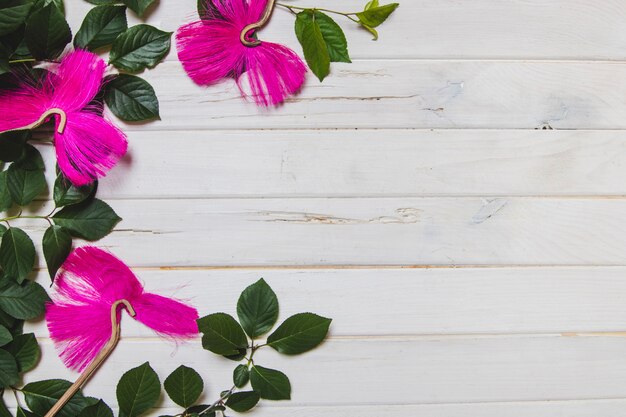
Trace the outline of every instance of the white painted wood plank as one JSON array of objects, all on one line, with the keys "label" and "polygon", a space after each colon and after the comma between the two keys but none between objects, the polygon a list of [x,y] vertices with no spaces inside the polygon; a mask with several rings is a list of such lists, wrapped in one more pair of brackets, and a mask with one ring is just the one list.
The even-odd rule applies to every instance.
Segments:
[{"label": "white painted wood plank", "polygon": [[[351,55],[356,58],[445,58],[530,59],[623,59],[626,55],[626,31],[623,24],[626,19],[626,8],[621,0],[605,0],[601,2],[590,0],[554,0],[550,1],[532,0],[474,0],[470,2],[461,2],[454,0],[410,0],[401,2],[401,7],[381,29],[379,42],[370,42],[371,36],[346,19],[338,19],[346,31]],[[148,23],[173,32],[182,24],[195,18],[195,2],[160,2],[149,16]],[[280,9],[275,12],[272,20],[260,35],[261,39],[284,43],[300,52],[293,30],[293,17],[284,10]],[[311,0],[293,5],[324,7],[344,11],[360,11],[365,3],[360,0],[346,0],[338,2],[331,0]],[[84,15],[91,5],[78,0],[67,0],[68,18],[72,27],[77,31]],[[138,22],[138,18],[131,18],[131,25]],[[171,54],[169,59],[175,59],[175,54]]]},{"label": "white painted wood plank", "polygon": [[[553,337],[483,338],[438,338],[428,339],[380,339],[332,340],[304,356],[282,357],[274,351],[260,351],[256,362],[261,365],[280,369],[290,376],[293,388],[293,402],[280,404],[265,403],[269,406],[365,405],[376,404],[435,404],[451,403],[623,398],[626,369],[624,358],[626,338],[575,338]],[[149,360],[162,378],[182,363],[196,369],[205,377],[211,398],[230,385],[234,363],[202,350],[198,343],[181,345],[177,347],[163,343],[122,340],[115,352],[87,386],[86,393],[100,393],[109,403],[114,403],[116,382],[125,370]],[[53,377],[72,378],[76,376],[65,370],[48,342],[44,342],[42,362],[46,364],[29,374],[27,381]],[[167,408],[172,403],[165,399],[160,405]]]},{"label": "white painted wood plank", "polygon": [[[100,183],[99,196],[104,199],[230,197],[336,197],[422,195],[483,195],[500,196],[523,195],[625,195],[626,188],[626,131],[550,131],[496,130],[469,131],[455,130],[408,130],[318,131],[296,130],[292,131],[229,131],[129,132],[129,156]],[[52,147],[41,147],[50,167],[55,163]],[[49,168],[48,175],[51,180],[55,171]]]},{"label": "white painted wood plank", "polygon": [[[123,220],[117,230],[98,244],[112,248],[132,266],[299,265],[626,265],[625,199],[498,198],[494,199],[466,198],[339,198],[335,199],[315,199],[119,200],[111,203]],[[41,220],[22,219],[13,223],[37,232],[42,233],[47,223]],[[41,212],[52,209],[47,203]]]},{"label": "white painted wood plank", "polygon": [[[335,66],[332,76],[321,85],[311,74],[301,94],[279,109],[265,110],[241,99],[233,82],[226,82],[207,88],[198,87],[186,76],[177,62],[167,62],[144,75],[154,86],[160,100],[162,122],[125,126],[127,130],[255,129],[360,128],[509,128],[532,129],[548,125],[558,129],[626,129],[626,63],[568,62],[434,61],[417,61],[407,60],[377,61],[373,60]],[[179,145],[173,135],[172,146]]]},{"label": "white painted wood plank", "polygon": [[[586,268],[509,268],[375,269],[284,270],[278,269],[252,270],[167,270],[139,269],[135,271],[147,290],[182,299],[196,306],[202,315],[224,311],[236,317],[235,305],[241,291],[263,276],[277,293],[280,301],[281,321],[293,314],[308,310],[334,319],[331,333],[333,337],[376,335],[380,336],[403,335],[424,335],[546,333],[581,333],[614,332],[626,329],[626,268]],[[152,331],[130,319],[124,319],[125,337],[154,337]],[[27,328],[40,336],[47,335],[45,323],[37,322]],[[46,288],[49,279],[45,271],[37,278]]]}]

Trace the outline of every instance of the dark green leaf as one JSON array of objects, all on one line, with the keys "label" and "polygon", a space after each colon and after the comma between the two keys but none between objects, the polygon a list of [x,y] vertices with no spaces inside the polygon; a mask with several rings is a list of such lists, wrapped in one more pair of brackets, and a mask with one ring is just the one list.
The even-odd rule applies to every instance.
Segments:
[{"label": "dark green leaf", "polygon": [[7,5],[3,5],[0,9],[0,36],[6,35],[18,29],[25,21],[31,9],[32,3],[25,1],[21,1],[17,2],[7,2]]},{"label": "dark green leaf", "polygon": [[50,4],[32,13],[28,19],[26,26],[25,39],[29,49],[32,54],[36,59],[40,60],[56,58],[63,50],[67,44],[71,41],[72,37],[71,31],[62,13],[55,4]]},{"label": "dark green leaf", "polygon": [[264,279],[261,279],[254,284],[246,288],[242,293],[237,304],[237,314],[242,327],[251,339],[260,336],[266,333],[271,329],[278,319],[279,307],[277,298],[274,292]]},{"label": "dark green leaf", "polygon": [[301,313],[288,318],[268,337],[267,341],[268,345],[281,353],[291,355],[303,353],[312,349],[319,345],[325,338],[332,320],[312,313]]},{"label": "dark green leaf", "polygon": [[10,332],[6,327],[0,325],[0,346],[4,346],[10,343],[13,339],[13,337]]},{"label": "dark green leaf", "polygon": [[157,402],[159,398],[161,389],[160,382],[157,374],[150,366],[148,362],[142,365],[132,369],[125,373],[118,383],[116,393],[119,406],[119,417],[135,417],[140,415],[154,406]]},{"label": "dark green leaf", "polygon": [[247,384],[249,380],[249,376],[250,372],[247,366],[242,364],[236,367],[233,372],[233,380],[234,384],[237,388],[241,388]]},{"label": "dark green leaf", "polygon": [[97,403],[84,408],[78,416],[79,417],[113,417],[113,413],[111,409],[101,399]]},{"label": "dark green leaf", "polygon": [[[52,379],[40,381],[30,383],[23,387],[22,392],[25,397],[26,403],[30,409],[36,414],[42,416],[46,414],[58,400],[70,387],[72,383],[68,381],[59,379]],[[77,392],[69,401],[56,415],[58,417],[76,417],[86,405],[84,396],[81,392]]]},{"label": "dark green leaf", "polygon": [[231,395],[226,402],[225,405],[235,411],[241,413],[246,412],[250,410],[257,405],[260,399],[260,395],[254,391],[248,391],[244,392],[239,392],[231,394]]},{"label": "dark green leaf", "polygon": [[16,168],[28,170],[38,170],[42,171],[46,168],[42,157],[38,150],[33,146],[29,144],[26,144],[23,150],[23,154],[15,161],[13,165]]},{"label": "dark green leaf", "polygon": [[58,270],[70,253],[72,245],[72,238],[68,231],[62,227],[57,225],[53,225],[48,228],[44,234],[42,243],[44,255],[50,277],[53,281]]},{"label": "dark green leaf", "polygon": [[344,33],[340,26],[329,16],[319,11],[315,11],[314,16],[315,22],[319,27],[327,47],[331,62],[344,62],[349,63],[351,62],[347,47],[347,41]]},{"label": "dark green leaf", "polygon": [[76,34],[74,40],[74,45],[77,47],[90,50],[94,50],[104,46],[111,45],[117,37],[128,28],[126,16],[126,6],[101,5],[94,8],[89,11],[85,17],[79,30]]},{"label": "dark green leaf", "polygon": [[[13,416],[7,407],[3,397],[1,395],[0,398],[0,417],[13,417]],[[19,414],[19,408],[18,411],[17,417],[21,417]]]},{"label": "dark green leaf", "polygon": [[385,22],[390,15],[394,12],[399,5],[398,3],[393,3],[387,5],[367,8],[362,12],[356,14],[362,24],[370,28],[374,28]]},{"label": "dark green leaf", "polygon": [[32,270],[34,265],[36,253],[34,245],[31,239],[23,230],[13,227],[3,234],[0,247],[0,264],[7,276],[19,283],[23,281]]},{"label": "dark green leaf", "polygon": [[17,160],[22,156],[26,142],[31,138],[31,130],[17,130],[1,133],[0,134],[0,160],[7,162],[11,162]]},{"label": "dark green leaf", "polygon": [[203,333],[202,343],[204,348],[216,354],[228,356],[237,355],[247,348],[248,342],[245,333],[241,327],[232,316],[224,313],[215,313],[202,318],[198,320],[199,331]]},{"label": "dark green leaf", "polygon": [[79,204],[68,206],[53,215],[53,219],[56,224],[65,228],[74,236],[82,238],[91,241],[98,240],[109,234],[121,219],[107,204],[98,199],[92,199]]},{"label": "dark green leaf", "polygon": [[14,202],[21,206],[26,206],[31,203],[34,199],[46,190],[47,185],[44,172],[40,170],[29,170],[21,168],[14,162],[7,171],[7,183],[10,194]]},{"label": "dark green leaf", "polygon": [[112,46],[109,59],[109,63],[122,70],[130,72],[135,72],[140,71],[146,68],[153,68],[166,56],[170,49],[170,44],[171,32],[165,32],[148,25],[141,24],[132,27],[117,37]]},{"label": "dark green leaf", "polygon": [[86,0],[87,2],[95,5],[99,5],[116,4],[122,3],[122,0]]},{"label": "dark green leaf", "polygon": [[[0,309],[0,325],[1,325],[11,330],[14,326],[17,320],[6,313]],[[0,277],[0,280],[6,278],[4,277]]]},{"label": "dark green leaf", "polygon": [[20,285],[5,279],[0,287],[0,308],[13,317],[19,319],[28,320],[33,319],[43,314],[45,310],[45,304],[49,299],[47,293],[37,282],[27,281]]},{"label": "dark green leaf", "polygon": [[302,46],[305,58],[310,69],[318,78],[321,81],[330,73],[330,55],[323,36],[320,27],[316,22],[314,18],[314,12],[311,10],[304,10],[296,16],[295,30],[299,41]]},{"label": "dark green leaf", "polygon": [[8,172],[3,170],[0,174],[0,212],[8,210],[13,204],[13,201],[9,190],[8,183]]},{"label": "dark green leaf", "polygon": [[201,395],[204,388],[204,384],[202,378],[194,369],[182,365],[174,371],[165,379],[164,384],[165,391],[174,402],[180,406],[185,408],[189,407],[195,403]]},{"label": "dark green leaf", "polygon": [[53,193],[55,204],[58,207],[63,207],[69,205],[81,203],[89,197],[94,194],[95,189],[97,186],[97,180],[87,185],[79,187],[75,186],[61,173],[59,173],[55,181]]},{"label": "dark green leaf", "polygon": [[279,371],[258,366],[253,366],[250,372],[250,378],[253,389],[259,394],[261,398],[271,400],[290,400],[291,388],[288,377],[283,373]]},{"label": "dark green leaf", "polygon": [[34,334],[30,333],[16,336],[12,342],[4,348],[13,355],[16,360],[18,367],[18,371],[21,373],[27,372],[33,369],[37,364],[41,355],[40,349]]},{"label": "dark green leaf", "polygon": [[125,74],[121,74],[116,76],[110,77],[105,87],[105,93],[104,98],[106,103],[112,112],[119,118],[126,121],[142,121],[157,118],[159,118],[159,103],[154,90],[150,84],[141,78],[131,75]]},{"label": "dark green leaf", "polygon": [[0,348],[0,387],[8,387],[16,384],[19,380],[19,376],[18,371],[17,364],[14,357],[8,352]]},{"label": "dark green leaf", "polygon": [[142,17],[147,9],[156,1],[154,0],[123,0],[124,3],[134,12],[140,17]]},{"label": "dark green leaf", "polygon": [[37,417],[37,415],[28,410],[21,407],[18,407],[16,415],[16,417]]}]

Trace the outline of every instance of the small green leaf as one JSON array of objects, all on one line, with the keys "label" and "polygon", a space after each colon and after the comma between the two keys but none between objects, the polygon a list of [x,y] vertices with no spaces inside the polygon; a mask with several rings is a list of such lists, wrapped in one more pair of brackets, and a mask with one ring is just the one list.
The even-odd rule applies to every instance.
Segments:
[{"label": "small green leaf", "polygon": [[8,352],[6,350],[0,349],[0,388],[8,387],[16,384],[19,380],[19,375],[18,371],[17,364],[14,357]]},{"label": "small green leaf", "polygon": [[28,320],[41,316],[45,310],[45,303],[50,300],[45,290],[37,282],[27,281],[20,285],[6,279],[0,286],[0,309],[17,319]]},{"label": "small green leaf", "polygon": [[21,373],[27,372],[35,368],[41,356],[41,352],[34,334],[31,333],[15,336],[14,340],[8,345],[5,348],[8,352],[12,354],[16,360],[18,367],[18,371]]},{"label": "small green leaf", "polygon": [[242,364],[236,367],[233,372],[233,379],[234,385],[238,388],[242,388],[248,383],[249,379],[250,372],[247,366]]},{"label": "small green leaf", "polygon": [[330,55],[319,25],[316,23],[313,10],[308,9],[298,13],[296,17],[295,30],[298,40],[302,46],[305,58],[308,65],[311,70],[318,78],[321,82],[330,73]]},{"label": "small green leaf", "polygon": [[72,38],[71,30],[62,13],[57,6],[51,3],[31,14],[27,21],[25,35],[25,40],[31,53],[36,59],[41,60],[57,58]]},{"label": "small green leaf", "polygon": [[86,49],[93,51],[101,47],[111,45],[119,34],[127,30],[128,26],[126,16],[126,6],[101,5],[90,10],[85,17],[79,30],[76,34],[74,40],[74,45],[79,48]]},{"label": "small green leaf", "polygon": [[0,133],[0,160],[7,162],[11,162],[17,160],[23,155],[25,144],[32,136],[30,130],[18,130]]},{"label": "small green leaf", "polygon": [[132,27],[117,37],[112,46],[109,59],[109,63],[121,70],[132,72],[140,71],[146,68],[153,68],[166,56],[170,49],[170,44],[171,32],[165,32],[145,24],[141,24]]},{"label": "small green leaf", "polygon": [[331,62],[340,62],[351,63],[347,47],[347,41],[344,33],[341,27],[329,16],[316,10],[313,16],[316,23],[319,27],[327,47]]},{"label": "small green leaf", "polygon": [[6,2],[0,9],[0,36],[3,36],[15,31],[24,23],[31,9],[32,3],[28,1],[20,1],[16,2]]},{"label": "small green leaf", "polygon": [[113,413],[110,407],[100,399],[97,403],[84,408],[78,416],[79,417],[113,417]]},{"label": "small green leaf", "polygon": [[106,103],[112,112],[119,118],[126,121],[141,121],[159,118],[159,103],[154,90],[148,82],[136,76],[125,74],[121,74],[116,76],[108,77],[108,81],[105,85],[105,91],[104,98]]},{"label": "small green leaf", "polygon": [[53,225],[48,228],[44,234],[42,243],[44,255],[50,277],[53,281],[58,270],[71,252],[72,242],[72,238],[68,231],[62,227],[57,225]]},{"label": "small green leaf", "polygon": [[239,355],[241,351],[245,351],[248,345],[248,341],[243,330],[233,317],[224,313],[215,313],[202,318],[198,320],[199,331],[203,333],[202,342],[204,348],[216,354],[227,356],[232,356]]},{"label": "small green leaf", "polygon": [[156,0],[122,0],[128,7],[130,9],[138,15],[139,17],[143,17],[145,12]]},{"label": "small green leaf", "polygon": [[9,209],[13,205],[13,201],[9,190],[8,183],[8,172],[3,170],[0,174],[0,211],[5,211]]},{"label": "small green leaf", "polygon": [[110,206],[98,199],[93,199],[82,203],[69,206],[64,208],[52,216],[54,223],[67,229],[73,236],[82,238],[91,241],[98,240],[109,234],[121,219],[113,210]]},{"label": "small green leaf", "polygon": [[6,327],[0,325],[0,346],[4,346],[10,343],[13,339],[13,337],[10,332]]},{"label": "small green leaf", "polygon": [[33,269],[36,253],[34,245],[31,239],[23,230],[13,227],[3,234],[0,249],[0,264],[7,276],[19,283],[23,281]]},{"label": "small green leaf", "polygon": [[135,417],[140,415],[154,406],[159,399],[161,388],[160,382],[157,373],[149,366],[151,365],[147,362],[138,367],[131,369],[122,376],[117,386],[116,393],[119,406],[119,417]]},{"label": "small green leaf", "polygon": [[301,354],[314,348],[320,344],[326,336],[332,320],[310,313],[301,313],[288,318],[268,337],[267,341],[268,345],[281,353],[289,355]]},{"label": "small green leaf", "polygon": [[225,405],[235,411],[241,413],[246,412],[250,410],[257,405],[260,399],[260,395],[254,391],[248,391],[244,392],[238,392],[231,394],[231,395],[226,402]]},{"label": "small green leaf", "polygon": [[[30,409],[36,414],[41,416],[45,415],[65,392],[71,387],[72,383],[68,381],[60,379],[52,379],[40,381],[30,383],[23,387],[22,392],[25,397],[26,403]],[[82,393],[78,391],[69,401],[56,415],[58,417],[76,417],[86,405],[85,399]]]},{"label": "small green leaf", "polygon": [[374,28],[380,25],[387,20],[388,17],[396,10],[399,5],[398,3],[392,3],[387,5],[367,8],[362,12],[356,14],[362,24],[370,28]]},{"label": "small green leaf", "polygon": [[378,32],[377,30],[362,23],[361,22],[361,26],[367,30],[374,36],[373,40],[378,40],[379,36]]},{"label": "small green leaf", "polygon": [[253,366],[250,372],[250,378],[253,389],[259,394],[261,398],[271,400],[289,400],[291,393],[291,386],[288,377],[283,373],[279,371],[258,366]]},{"label": "small green leaf", "polygon": [[165,391],[174,402],[180,406],[185,408],[189,407],[195,403],[201,395],[204,388],[204,384],[202,378],[194,369],[182,365],[174,371],[165,379],[164,384]]},{"label": "small green leaf", "polygon": [[240,321],[241,325],[250,338],[254,338],[262,335],[266,333],[271,329],[278,319],[279,307],[277,298],[274,292],[264,279],[261,279],[254,284],[246,288],[242,293],[237,304],[237,314]]},{"label": "small green leaf", "polygon": [[87,185],[78,187],[73,185],[62,173],[58,173],[57,177],[54,184],[53,194],[55,205],[58,207],[63,207],[68,205],[77,204],[82,202],[94,194],[98,183],[95,181]]},{"label": "small green leaf", "polygon": [[13,201],[22,206],[26,206],[31,203],[34,199],[46,190],[47,185],[44,172],[40,170],[29,170],[20,168],[18,164],[14,163],[9,168],[7,171],[7,185]]}]

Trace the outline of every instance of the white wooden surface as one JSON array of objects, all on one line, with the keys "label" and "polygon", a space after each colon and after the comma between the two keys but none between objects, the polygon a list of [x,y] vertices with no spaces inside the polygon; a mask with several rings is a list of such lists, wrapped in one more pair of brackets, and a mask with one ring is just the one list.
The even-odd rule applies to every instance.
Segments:
[{"label": "white wooden surface", "polygon": [[[146,74],[161,98],[162,122],[128,126],[131,154],[101,185],[100,193],[125,219],[103,243],[133,266],[149,288],[189,299],[203,312],[232,311],[239,291],[262,275],[274,286],[282,302],[282,317],[306,308],[334,318],[331,339],[316,351],[293,361],[268,352],[266,364],[283,369],[293,378],[293,402],[263,404],[255,416],[398,417],[623,416],[626,400],[626,197],[626,3],[622,0],[437,0],[409,0],[381,30],[381,41],[371,42],[366,32],[348,27],[353,65],[334,65],[332,76],[322,85],[310,77],[302,94],[277,111],[261,111],[239,99],[231,83],[203,89],[188,81],[172,53],[165,64]],[[147,330],[126,318],[123,343],[87,389],[114,403],[114,385],[123,370],[149,358],[163,377],[182,362],[202,370],[212,398],[228,383],[230,364],[202,351],[195,342],[177,348],[153,337]],[[192,16],[196,1],[165,1],[149,16],[149,22],[173,31]],[[290,15],[279,10],[262,36],[296,47]],[[66,375],[48,340],[43,338],[45,363],[32,378]],[[73,28],[90,5],[79,0],[65,0]],[[303,0],[298,3],[357,9],[364,1]],[[24,223],[33,230],[43,230],[39,223]],[[45,335],[44,323],[36,323],[36,331]],[[172,405],[164,399],[162,414]]]}]

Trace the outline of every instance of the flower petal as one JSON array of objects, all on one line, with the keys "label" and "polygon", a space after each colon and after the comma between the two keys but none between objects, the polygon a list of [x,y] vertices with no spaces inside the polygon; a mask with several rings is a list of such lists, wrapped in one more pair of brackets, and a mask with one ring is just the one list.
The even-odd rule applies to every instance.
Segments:
[{"label": "flower petal", "polygon": [[52,100],[51,107],[59,107],[67,113],[81,110],[91,102],[99,91],[103,81],[103,77],[106,66],[105,62],[95,54],[81,50],[75,50],[64,57],[58,67],[55,74],[51,74],[47,77],[46,88],[52,90]]}]

